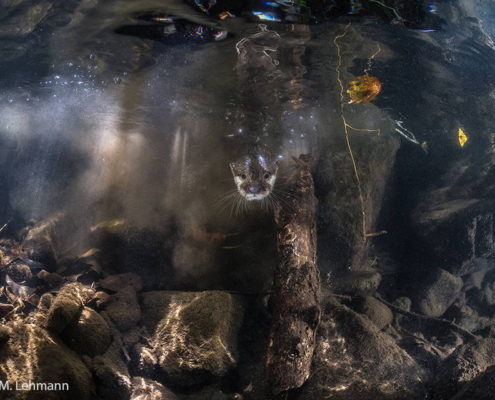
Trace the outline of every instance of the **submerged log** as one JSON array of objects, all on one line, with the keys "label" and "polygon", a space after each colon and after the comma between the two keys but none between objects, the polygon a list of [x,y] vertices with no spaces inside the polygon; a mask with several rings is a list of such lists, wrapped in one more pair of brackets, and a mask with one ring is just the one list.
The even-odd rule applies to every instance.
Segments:
[{"label": "submerged log", "polygon": [[319,298],[320,294],[319,275],[316,264],[316,226],[315,217],[316,201],[313,181],[308,161],[310,157],[302,155],[296,160],[297,168],[294,192],[288,202],[280,205],[275,214],[277,229],[279,264],[275,273],[273,291],[270,302],[273,321],[271,329],[267,361],[269,385],[272,394],[277,395],[288,390],[301,387],[309,376],[315,344],[316,331],[320,318]]}]

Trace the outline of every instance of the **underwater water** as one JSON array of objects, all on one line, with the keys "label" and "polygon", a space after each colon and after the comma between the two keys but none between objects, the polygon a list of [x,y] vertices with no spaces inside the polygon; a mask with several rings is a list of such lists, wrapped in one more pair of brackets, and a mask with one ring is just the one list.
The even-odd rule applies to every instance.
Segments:
[{"label": "underwater water", "polygon": [[[258,386],[271,318],[268,299],[279,260],[274,210],[290,200],[294,158],[308,153],[316,198],[316,247],[322,307],[312,373],[302,388],[290,392],[290,399],[470,399],[487,399],[495,364],[495,280],[493,212],[495,189],[495,1],[485,0],[256,2],[198,1],[0,0],[0,306],[0,316],[7,325],[42,311],[40,298],[48,292],[56,299],[65,285],[78,283],[104,294],[83,308],[89,314],[103,311],[121,333],[125,357],[98,369],[93,361],[87,391],[75,372],[72,376],[71,398],[144,398],[137,377],[153,380],[157,399],[265,399]],[[65,326],[54,330],[49,316],[47,329],[71,347],[74,356],[103,357],[105,345]],[[61,379],[57,373],[22,375],[18,379]],[[147,361],[139,347],[149,342],[156,362]],[[247,158],[264,170],[245,177]],[[132,295],[119,295],[133,278],[140,280]],[[211,347],[206,332],[215,332],[223,346]],[[105,367],[109,376],[124,375],[129,383],[115,383],[102,372]],[[0,369],[0,381],[14,378],[9,368]],[[0,364],[13,357],[0,349]],[[50,391],[51,398],[66,398],[67,393]],[[158,310],[168,310],[160,329]],[[244,193],[238,185],[253,178]],[[127,311],[132,322],[115,316]],[[197,342],[208,343],[206,356]],[[22,348],[22,339],[10,339]]]}]

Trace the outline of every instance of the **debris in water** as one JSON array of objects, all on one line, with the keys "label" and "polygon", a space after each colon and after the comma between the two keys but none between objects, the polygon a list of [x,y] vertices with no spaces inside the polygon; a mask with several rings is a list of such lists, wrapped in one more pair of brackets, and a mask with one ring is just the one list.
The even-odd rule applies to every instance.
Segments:
[{"label": "debris in water", "polygon": [[421,145],[419,141],[415,137],[414,133],[409,130],[404,126],[403,125],[403,121],[397,120],[396,121],[395,120],[396,124],[395,132],[396,132],[404,138],[409,141],[415,144],[420,145]]},{"label": "debris in water", "polygon": [[361,2],[359,1],[355,1],[351,0],[349,6],[348,14],[349,14],[353,15],[358,14],[364,10],[364,8]]},{"label": "debris in water", "polygon": [[7,227],[10,222],[10,220],[8,221],[3,225],[2,226],[1,228],[0,226],[0,233]]},{"label": "debris in water", "polygon": [[235,18],[235,15],[231,13],[228,11],[224,11],[219,14],[218,13],[218,18],[222,20],[229,18]]},{"label": "debris in water", "polygon": [[464,147],[468,140],[469,140],[468,136],[465,131],[461,128],[459,128],[458,131],[458,142],[460,147]]},{"label": "debris in water", "polygon": [[377,95],[381,92],[381,83],[378,78],[366,74],[366,75],[359,76],[354,80],[348,83],[348,87],[347,93],[349,94],[350,98],[349,104],[358,104],[367,103],[375,99]]},{"label": "debris in water", "polygon": [[14,295],[19,297],[22,299],[27,299],[34,293],[36,289],[35,288],[31,288],[25,285],[22,285],[17,283],[10,278],[9,275],[6,275],[5,278],[6,283]]},{"label": "debris in water", "polygon": [[252,14],[256,16],[259,20],[264,21],[269,21],[282,22],[280,21],[282,20],[275,16],[271,13],[260,11],[252,11]]}]

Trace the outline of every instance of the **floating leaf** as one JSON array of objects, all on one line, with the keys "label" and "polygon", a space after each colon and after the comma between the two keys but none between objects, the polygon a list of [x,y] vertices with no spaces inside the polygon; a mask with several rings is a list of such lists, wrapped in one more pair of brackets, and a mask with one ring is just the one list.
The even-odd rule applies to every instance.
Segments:
[{"label": "floating leaf", "polygon": [[460,147],[464,147],[464,146],[467,142],[469,139],[465,131],[461,128],[459,128],[458,131],[458,142]]},{"label": "floating leaf", "polygon": [[349,94],[350,98],[349,104],[360,104],[369,102],[376,98],[376,96],[380,93],[381,89],[381,82],[375,77],[366,74],[366,75],[359,76],[354,80],[348,83],[348,87],[347,93]]},{"label": "floating leaf", "polygon": [[349,4],[348,14],[355,15],[360,13],[365,10],[361,2],[359,1],[357,1],[351,0]]},{"label": "floating leaf", "polygon": [[427,142],[428,141],[423,141],[420,145],[422,149],[425,153],[428,153],[429,146]]}]

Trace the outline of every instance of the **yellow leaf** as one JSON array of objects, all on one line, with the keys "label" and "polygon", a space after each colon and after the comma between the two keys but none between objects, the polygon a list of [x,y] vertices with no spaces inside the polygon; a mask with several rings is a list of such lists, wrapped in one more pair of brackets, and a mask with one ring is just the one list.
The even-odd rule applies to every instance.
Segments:
[{"label": "yellow leaf", "polygon": [[348,82],[348,88],[347,92],[350,98],[349,104],[357,104],[366,103],[372,101],[380,93],[381,89],[381,83],[379,79],[375,77],[365,74],[367,75],[358,76],[355,80]]},{"label": "yellow leaf", "polygon": [[464,146],[467,142],[468,141],[468,137],[464,130],[461,128],[459,128],[458,133],[458,142],[460,146],[460,147],[464,147]]}]

